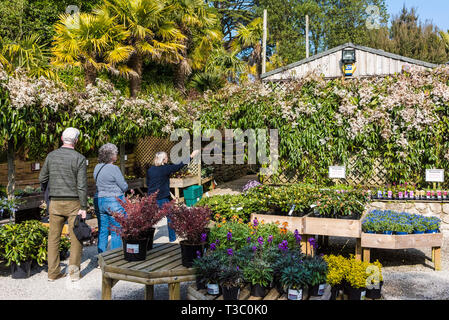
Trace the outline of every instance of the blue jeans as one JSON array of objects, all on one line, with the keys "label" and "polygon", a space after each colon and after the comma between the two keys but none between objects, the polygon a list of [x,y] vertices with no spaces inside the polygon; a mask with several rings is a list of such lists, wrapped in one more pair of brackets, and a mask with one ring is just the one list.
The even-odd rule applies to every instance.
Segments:
[{"label": "blue jeans", "polygon": [[[120,204],[115,197],[101,197],[97,199],[98,203],[98,213],[97,217],[98,221],[98,227],[99,231],[97,248],[99,253],[105,252],[107,250],[108,242],[108,237],[111,233],[111,243],[110,250],[116,249],[122,247],[122,241],[120,235],[114,231],[109,229],[113,226],[120,227],[120,225],[110,214],[110,212],[117,212],[127,214],[123,208]],[[125,201],[123,196],[118,197],[123,201]],[[95,204],[95,197],[94,202]]]},{"label": "blue jeans", "polygon": [[[168,224],[171,222],[169,218],[167,218],[167,225],[168,229],[169,241],[172,242],[176,240],[176,236],[175,232]],[[157,200],[157,205],[158,203],[159,208],[163,208],[161,207],[166,203],[170,202],[170,200],[169,198],[165,198],[163,199]]]}]

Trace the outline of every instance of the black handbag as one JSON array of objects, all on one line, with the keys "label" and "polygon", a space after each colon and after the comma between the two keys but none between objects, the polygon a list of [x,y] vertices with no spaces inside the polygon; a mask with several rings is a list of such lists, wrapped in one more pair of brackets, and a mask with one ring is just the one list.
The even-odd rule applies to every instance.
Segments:
[{"label": "black handbag", "polygon": [[78,240],[81,242],[91,239],[92,231],[89,225],[86,224],[85,219],[82,219],[80,215],[77,215],[75,219],[74,226],[73,230]]}]

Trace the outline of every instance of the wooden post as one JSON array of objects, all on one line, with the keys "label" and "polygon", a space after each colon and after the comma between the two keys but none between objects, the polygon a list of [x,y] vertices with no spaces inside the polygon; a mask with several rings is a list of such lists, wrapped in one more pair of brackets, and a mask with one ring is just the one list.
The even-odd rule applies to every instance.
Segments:
[{"label": "wooden post", "polygon": [[268,10],[264,9],[263,14],[263,31],[262,48],[263,46],[262,55],[262,74],[265,74],[266,72],[266,61],[267,41],[267,11]]},{"label": "wooden post", "polygon": [[126,144],[122,143],[120,145],[120,152],[119,150],[120,156],[120,168],[123,175],[125,175],[126,171],[125,156],[126,152],[125,145]]},{"label": "wooden post", "polygon": [[8,197],[9,199],[14,196],[15,186],[15,153],[14,142],[11,140],[9,140],[8,143],[7,155],[8,173],[8,180],[7,191]]},{"label": "wooden post", "polygon": [[169,300],[180,300],[180,283],[178,282],[176,283],[170,283],[168,284],[169,294]]},{"label": "wooden post", "polygon": [[112,296],[112,289],[113,283],[112,279],[103,275],[102,280],[102,300],[111,300]]},{"label": "wooden post", "polygon": [[368,262],[369,264],[370,260],[370,248],[364,248],[362,249],[363,253],[363,260],[364,262]]},{"label": "wooden post", "polygon": [[441,247],[436,247],[432,248],[432,249],[434,260],[434,266],[435,270],[440,271],[441,269]]},{"label": "wooden post", "polygon": [[306,255],[307,255],[308,250],[307,243],[307,237],[308,236],[304,235],[303,236],[301,239],[301,252]]},{"label": "wooden post", "polygon": [[145,285],[145,300],[153,300],[154,296],[154,286],[152,285]]},{"label": "wooden post", "polygon": [[310,16],[306,15],[306,58],[309,58],[310,52],[309,54],[310,49],[309,44],[309,17]]},{"label": "wooden post", "polygon": [[357,238],[356,241],[356,246],[355,259],[358,260],[362,260],[362,251],[361,242],[361,238]]}]

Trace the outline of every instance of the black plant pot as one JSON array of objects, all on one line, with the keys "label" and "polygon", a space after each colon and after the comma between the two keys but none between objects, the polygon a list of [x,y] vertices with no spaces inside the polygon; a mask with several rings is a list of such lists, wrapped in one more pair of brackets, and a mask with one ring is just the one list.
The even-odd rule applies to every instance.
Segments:
[{"label": "black plant pot", "polygon": [[133,240],[129,239],[129,240],[122,239],[123,243],[124,259],[127,261],[142,261],[146,259],[147,253],[147,249],[148,239],[146,238],[144,239],[137,240]]},{"label": "black plant pot", "polygon": [[190,244],[185,241],[180,241],[181,250],[182,264],[183,266],[188,268],[192,267],[194,259],[198,258],[198,252],[200,252],[200,256],[202,256],[204,251],[205,245],[205,243],[199,244]]},{"label": "black plant pot", "polygon": [[366,297],[372,299],[380,299],[381,297],[381,292],[383,284],[383,282],[382,280],[379,284],[379,288],[377,290],[376,288],[370,289],[366,289]]},{"label": "black plant pot", "polygon": [[67,250],[63,250],[65,251],[61,251],[60,254],[60,260],[62,261],[66,260],[69,256],[69,251]]},{"label": "black plant pot", "polygon": [[26,262],[21,262],[20,266],[14,262],[11,263],[11,275],[13,279],[25,279],[30,277],[31,273],[32,261],[24,261]]},{"label": "black plant pot", "polygon": [[310,288],[310,292],[309,295],[312,296],[322,296],[324,294],[325,284],[321,284],[319,285],[315,285]]},{"label": "black plant pot", "polygon": [[267,288],[263,286],[259,285],[261,284],[251,285],[251,296],[258,297],[265,297],[267,292]]},{"label": "black plant pot", "polygon": [[348,296],[349,300],[364,300],[364,299],[366,295],[366,288],[354,288],[350,286],[348,289]]},{"label": "black plant pot", "polygon": [[223,300],[239,300],[240,288],[241,287],[232,287],[228,288],[224,286],[222,286]]},{"label": "black plant pot", "polygon": [[196,276],[196,284],[197,290],[207,289],[206,283],[205,279],[198,276]]},{"label": "black plant pot", "polygon": [[336,285],[338,286],[332,286],[331,289],[331,293],[330,300],[336,300],[336,299],[339,295],[341,289],[342,289],[341,285]]},{"label": "black plant pot", "polygon": [[153,243],[155,231],[155,228],[151,228],[148,230],[147,237],[148,235],[147,251],[151,251],[149,250],[153,249]]}]

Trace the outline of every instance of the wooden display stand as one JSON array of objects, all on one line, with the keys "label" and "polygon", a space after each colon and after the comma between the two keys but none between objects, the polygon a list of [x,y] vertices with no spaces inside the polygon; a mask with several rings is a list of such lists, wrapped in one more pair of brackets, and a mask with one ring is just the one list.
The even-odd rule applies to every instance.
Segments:
[{"label": "wooden display stand", "polygon": [[389,235],[377,234],[361,233],[361,244],[363,252],[363,260],[370,262],[370,249],[372,248],[396,250],[401,249],[424,248],[432,248],[432,260],[435,270],[441,270],[441,248],[443,241],[443,233],[429,234],[420,234],[398,235]]},{"label": "wooden display stand", "polygon": [[[250,289],[250,285],[246,285],[245,287],[240,290],[239,300],[287,300],[287,293],[280,294],[277,289],[274,288],[270,289],[265,297],[259,297],[251,296]],[[187,289],[187,300],[223,300],[223,295],[209,295],[206,289],[197,290],[196,284],[191,284]],[[305,300],[329,300],[331,295],[330,291],[330,287],[331,286],[327,285],[323,296],[309,296],[306,289],[304,293]]]}]

